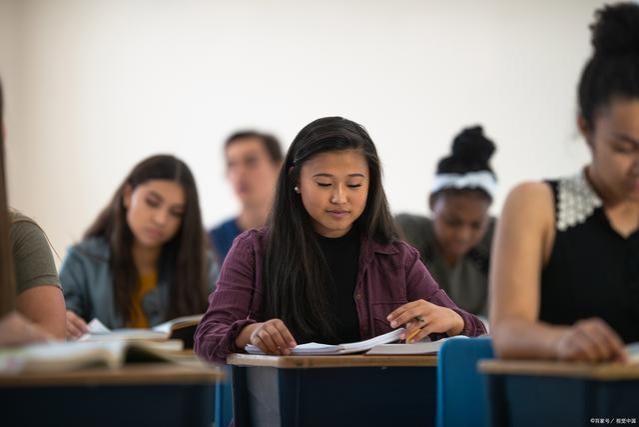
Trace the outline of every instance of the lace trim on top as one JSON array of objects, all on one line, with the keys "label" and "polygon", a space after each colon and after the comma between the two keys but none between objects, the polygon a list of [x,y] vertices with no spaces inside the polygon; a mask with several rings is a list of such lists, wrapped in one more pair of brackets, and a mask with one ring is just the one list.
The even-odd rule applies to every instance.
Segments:
[{"label": "lace trim on top", "polygon": [[558,184],[558,195],[557,222],[556,226],[559,231],[565,231],[568,229],[584,222],[591,216],[596,209],[602,206],[602,201],[590,186],[585,176],[585,170],[573,176],[561,179]]}]

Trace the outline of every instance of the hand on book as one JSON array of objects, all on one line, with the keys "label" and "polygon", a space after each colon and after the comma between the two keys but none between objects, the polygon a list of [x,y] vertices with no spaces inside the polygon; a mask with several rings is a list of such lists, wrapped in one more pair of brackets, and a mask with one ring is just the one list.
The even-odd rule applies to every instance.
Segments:
[{"label": "hand on book", "polygon": [[76,340],[89,331],[87,324],[83,319],[73,312],[67,309],[66,316],[66,335],[68,340]]},{"label": "hand on book", "polygon": [[460,315],[451,309],[434,304],[421,299],[403,305],[392,312],[386,317],[390,323],[391,327],[396,328],[404,324],[406,331],[402,334],[401,339],[405,339],[407,342],[418,341],[433,333],[446,333],[450,336],[457,335],[463,330],[464,322]]},{"label": "hand on book", "polygon": [[53,338],[36,325],[17,312],[13,311],[0,319],[0,346],[6,346],[19,345],[36,342],[45,341]]},{"label": "hand on book", "polygon": [[594,362],[611,360],[623,362],[627,360],[628,356],[621,339],[618,335],[606,322],[599,318],[591,318],[579,321],[559,335],[554,344],[555,353],[558,359],[563,360],[577,361],[575,360]]},{"label": "hand on book", "polygon": [[[275,355],[289,355],[291,349],[297,345],[295,340],[290,332],[283,322],[279,319],[271,319],[262,323],[256,323],[246,326],[242,331],[238,339],[240,342],[243,336],[249,335],[249,343],[257,347],[266,354]],[[243,348],[246,344],[239,342],[238,347]]]}]

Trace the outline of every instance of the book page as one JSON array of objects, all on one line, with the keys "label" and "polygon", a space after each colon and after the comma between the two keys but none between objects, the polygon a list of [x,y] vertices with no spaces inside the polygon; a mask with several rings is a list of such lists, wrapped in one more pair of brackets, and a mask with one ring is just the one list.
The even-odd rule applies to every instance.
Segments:
[{"label": "book page", "polygon": [[151,329],[154,331],[166,333],[168,336],[174,326],[180,326],[180,324],[198,324],[201,320],[204,314],[196,314],[198,315],[185,316],[179,317],[155,326]]},{"label": "book page", "polygon": [[444,343],[450,339],[455,339],[468,338],[464,336],[455,336],[453,337],[448,337],[440,339],[436,341],[431,341],[429,339],[414,343],[410,343],[386,344],[378,345],[370,349],[366,354],[369,355],[403,355],[420,354],[424,355],[429,354],[437,354]]},{"label": "book page", "polygon": [[343,344],[340,345],[343,349],[341,353],[343,354],[360,352],[368,350],[377,345],[389,343],[400,340],[400,336],[405,330],[405,328],[399,328],[397,329],[382,335],[377,336],[368,340],[351,343]]},{"label": "book page", "polygon": [[[299,345],[295,347],[291,350],[291,355],[330,355],[347,354],[361,352],[368,350],[376,345],[396,341],[405,329],[401,328],[390,332],[367,340],[356,342],[336,345],[332,345],[312,342]],[[249,344],[245,347],[245,351],[250,354],[264,354],[259,347]]]}]

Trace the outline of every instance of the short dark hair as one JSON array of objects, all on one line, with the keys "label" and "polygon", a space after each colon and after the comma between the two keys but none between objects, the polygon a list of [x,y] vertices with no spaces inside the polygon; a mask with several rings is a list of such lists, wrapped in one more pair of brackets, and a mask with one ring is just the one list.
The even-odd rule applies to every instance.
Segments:
[{"label": "short dark hair", "polygon": [[607,5],[595,12],[595,22],[591,25],[593,53],[583,69],[578,87],[578,95],[579,111],[589,129],[593,129],[595,116],[601,108],[607,106],[614,98],[631,99],[639,98],[639,5],[634,3],[626,2],[612,5]]},{"label": "short dark hair", "polygon": [[276,137],[271,134],[259,132],[254,130],[243,130],[232,133],[226,140],[223,148],[226,151],[230,145],[244,139],[255,138],[261,141],[270,158],[273,163],[277,163],[281,162],[283,158],[283,154],[280,142]]}]

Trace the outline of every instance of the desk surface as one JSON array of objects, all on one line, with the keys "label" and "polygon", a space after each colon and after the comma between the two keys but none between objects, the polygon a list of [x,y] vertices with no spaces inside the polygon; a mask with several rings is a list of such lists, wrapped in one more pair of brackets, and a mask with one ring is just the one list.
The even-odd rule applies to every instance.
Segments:
[{"label": "desk surface", "polygon": [[282,368],[329,368],[352,367],[403,367],[417,367],[421,366],[428,367],[437,367],[437,356],[430,355],[392,356],[341,355],[327,356],[275,356],[240,354],[230,354],[227,359],[227,363],[231,365],[242,366],[258,366]]},{"label": "desk surface", "polygon": [[211,384],[223,379],[224,375],[222,370],[218,367],[207,365],[194,361],[190,363],[171,364],[167,363],[130,364],[118,369],[98,368],[88,368],[65,372],[32,373],[12,374],[0,374],[0,387],[69,386],[102,385],[142,385],[165,384]]},{"label": "desk surface", "polygon": [[484,373],[494,375],[519,375],[542,376],[567,377],[602,380],[635,380],[639,379],[639,364],[631,364],[609,363],[595,364],[568,362],[546,361],[502,360],[485,360],[479,362],[479,370]]}]

